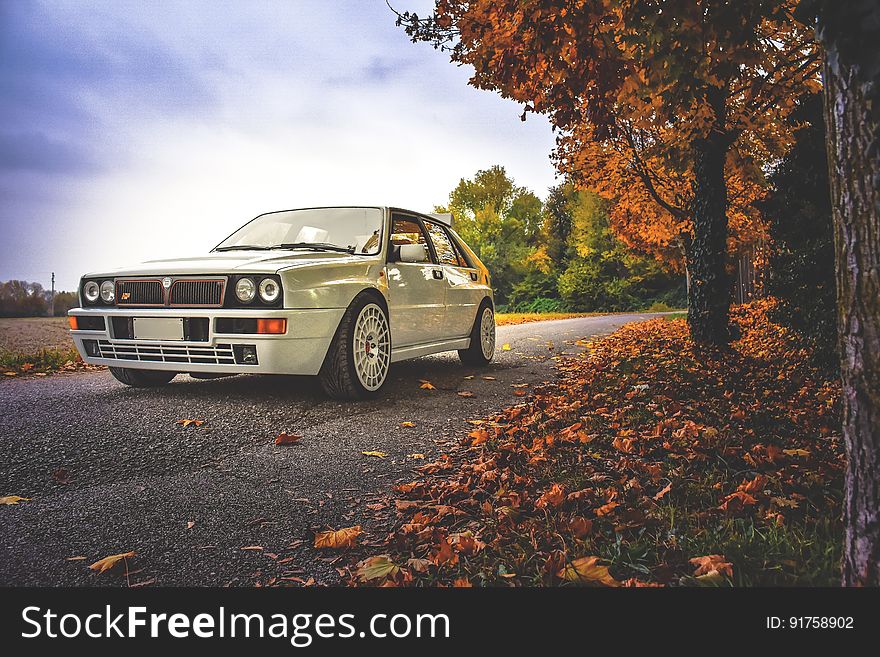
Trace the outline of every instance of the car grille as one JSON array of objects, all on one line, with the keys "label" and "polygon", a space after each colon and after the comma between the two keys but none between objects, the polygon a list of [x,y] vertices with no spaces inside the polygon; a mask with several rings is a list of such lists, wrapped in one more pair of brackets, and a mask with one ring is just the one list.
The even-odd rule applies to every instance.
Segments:
[{"label": "car grille", "polygon": [[105,340],[98,340],[99,357],[107,359],[171,363],[198,364],[236,364],[233,351],[231,344],[218,344],[214,346],[194,346],[171,343],[135,343],[115,344]]},{"label": "car grille", "polygon": [[171,287],[170,306],[187,306],[218,307],[222,305],[225,281],[223,279],[193,280],[184,279],[175,281]]},{"label": "car grille", "polygon": [[159,306],[164,305],[165,301],[164,297],[164,293],[161,281],[149,279],[142,280],[120,280],[116,282],[117,305]]},{"label": "car grille", "polygon": [[225,284],[225,278],[205,279],[195,279],[184,278],[174,280],[167,298],[161,279],[126,279],[117,281],[117,306],[161,306],[190,307],[222,307]]}]

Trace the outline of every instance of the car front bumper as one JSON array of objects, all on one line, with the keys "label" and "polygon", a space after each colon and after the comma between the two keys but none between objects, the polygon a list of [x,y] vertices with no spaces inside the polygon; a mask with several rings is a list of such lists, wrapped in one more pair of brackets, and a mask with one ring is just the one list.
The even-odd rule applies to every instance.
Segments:
[{"label": "car front bumper", "polygon": [[[77,308],[68,312],[69,316],[100,318],[103,328],[71,330],[71,335],[80,354],[86,363],[113,367],[215,374],[255,373],[268,374],[317,375],[345,308],[260,310],[173,308]],[[113,318],[179,318],[207,322],[207,335],[198,340],[155,340],[120,338],[115,335]],[[287,319],[286,334],[231,333],[217,333],[217,319]],[[247,353],[255,353],[255,363],[248,362]]]}]

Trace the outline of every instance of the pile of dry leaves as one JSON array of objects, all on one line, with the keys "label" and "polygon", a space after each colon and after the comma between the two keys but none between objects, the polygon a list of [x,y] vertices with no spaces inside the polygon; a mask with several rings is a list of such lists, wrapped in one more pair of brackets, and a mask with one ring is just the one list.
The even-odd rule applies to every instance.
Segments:
[{"label": "pile of dry leaves", "polygon": [[471,431],[456,449],[419,469],[417,480],[395,487],[397,520],[380,553],[349,566],[346,582],[353,585],[406,585],[439,586],[589,584],[615,585],[832,583],[839,553],[843,450],[839,430],[839,389],[810,365],[809,353],[799,337],[766,318],[773,301],[762,301],[733,312],[743,336],[724,351],[698,350],[689,340],[685,320],[657,320],[626,326],[611,336],[587,343],[584,355],[560,362],[560,381],[530,392],[524,402],[488,419],[472,421]]}]

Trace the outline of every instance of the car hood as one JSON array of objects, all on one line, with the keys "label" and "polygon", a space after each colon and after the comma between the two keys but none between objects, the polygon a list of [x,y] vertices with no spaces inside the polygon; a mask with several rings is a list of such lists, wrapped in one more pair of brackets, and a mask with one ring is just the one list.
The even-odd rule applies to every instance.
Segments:
[{"label": "car hood", "polygon": [[300,250],[275,250],[271,251],[240,251],[214,252],[198,257],[152,260],[136,265],[88,274],[87,277],[159,276],[164,275],[197,275],[239,273],[267,274],[289,269],[325,264],[337,265],[349,262],[363,262],[372,257],[333,252],[320,252]]}]

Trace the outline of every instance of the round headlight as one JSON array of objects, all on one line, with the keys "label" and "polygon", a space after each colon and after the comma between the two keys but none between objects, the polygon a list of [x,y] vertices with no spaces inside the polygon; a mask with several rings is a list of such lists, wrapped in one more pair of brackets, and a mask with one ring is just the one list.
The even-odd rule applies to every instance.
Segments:
[{"label": "round headlight", "polygon": [[280,287],[277,282],[277,281],[271,278],[264,278],[259,285],[259,292],[262,300],[267,303],[272,303],[278,299],[280,292]]},{"label": "round headlight", "polygon": [[238,300],[244,303],[248,303],[254,299],[256,292],[256,287],[254,281],[249,278],[241,278],[236,282],[235,291]]},{"label": "round headlight", "polygon": [[83,293],[85,298],[88,302],[93,303],[99,298],[100,294],[100,289],[97,283],[93,281],[88,281],[85,285],[83,289]]},{"label": "round headlight", "polygon": [[103,301],[107,303],[112,303],[115,298],[115,286],[113,281],[108,280],[102,282],[100,288],[100,295]]}]

